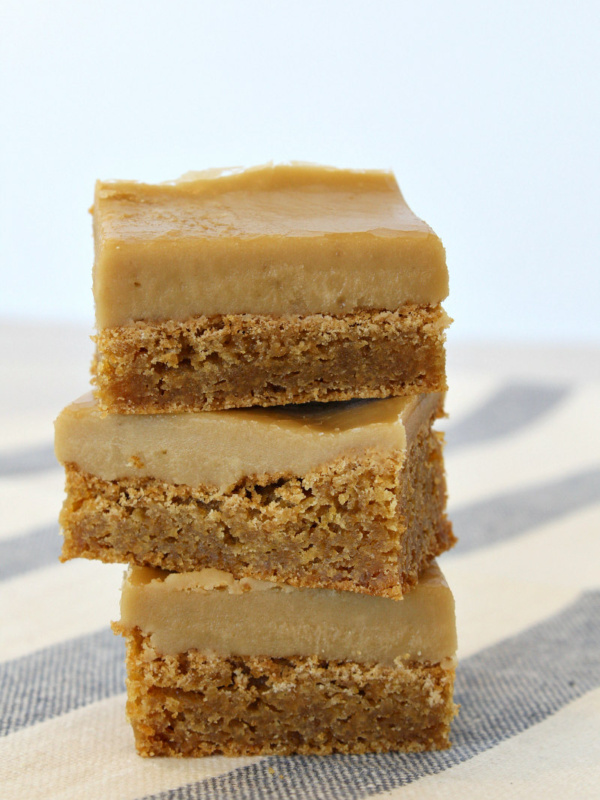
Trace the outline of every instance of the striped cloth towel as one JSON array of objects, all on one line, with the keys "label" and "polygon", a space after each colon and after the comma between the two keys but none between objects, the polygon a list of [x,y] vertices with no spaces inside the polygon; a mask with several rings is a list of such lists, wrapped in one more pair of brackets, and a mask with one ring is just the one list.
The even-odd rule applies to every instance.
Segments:
[{"label": "striped cloth towel", "polygon": [[122,567],[82,561],[58,564],[60,541],[56,520],[62,497],[63,474],[53,460],[51,422],[61,406],[85,390],[88,349],[86,333],[73,329],[0,324],[0,349],[7,386],[0,401],[0,616],[0,799],[47,798],[66,800],[250,798],[420,798],[599,797],[600,766],[600,351],[589,348],[565,352],[550,349],[449,347],[449,420],[445,422],[451,515],[461,543],[440,560],[456,599],[460,647],[456,694],[462,710],[453,727],[453,748],[445,752],[356,756],[176,759],[143,760],[135,754],[131,733],[124,716],[124,644],[109,631],[109,621],[116,618]]}]

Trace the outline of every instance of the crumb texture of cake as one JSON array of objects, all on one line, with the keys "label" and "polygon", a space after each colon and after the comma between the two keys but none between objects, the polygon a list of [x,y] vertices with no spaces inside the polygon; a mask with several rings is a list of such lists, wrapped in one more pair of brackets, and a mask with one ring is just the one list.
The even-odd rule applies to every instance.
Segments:
[{"label": "crumb texture of cake", "polygon": [[395,750],[417,751],[449,747],[449,725],[456,711],[453,698],[456,640],[453,597],[436,564],[424,572],[418,584],[402,601],[321,589],[293,589],[287,585],[240,579],[212,568],[188,575],[134,567],[129,570],[123,586],[120,621],[112,627],[127,640],[127,711],[140,755],[202,756],[221,753],[227,755],[359,753]]},{"label": "crumb texture of cake", "polygon": [[99,331],[95,338],[97,350],[93,365],[93,380],[101,407],[111,413],[150,413],[210,410],[409,395],[414,393],[444,391],[446,387],[444,341],[448,318],[440,306],[421,308],[412,307],[396,311],[360,311],[346,315],[268,316],[236,315],[194,318],[184,321],[144,322]]},{"label": "crumb texture of cake", "polygon": [[387,752],[396,750],[412,752],[450,747],[450,724],[457,710],[453,702],[454,661],[433,664],[409,663],[391,667],[347,661],[326,661],[312,657],[285,658],[204,656],[192,650],[178,656],[155,656],[146,653],[144,637],[138,631],[127,637],[127,715],[132,726],[138,753],[144,757],[163,756],[187,757],[223,754],[229,756]]},{"label": "crumb texture of cake", "polygon": [[[288,472],[277,472],[258,481],[246,476],[224,490],[197,483],[176,484],[170,475],[134,477],[143,467],[127,468],[132,477],[108,480],[67,461],[67,495],[60,518],[64,539],[62,558],[87,557],[109,562],[126,562],[184,573],[212,566],[242,577],[284,581],[295,586],[317,586],[396,597],[407,591],[428,563],[455,543],[446,513],[446,490],[440,434],[431,429],[432,421],[442,413],[442,396],[426,395],[419,399],[378,401],[339,407],[327,415],[328,435],[314,423],[309,437],[299,420],[279,434],[277,445],[286,459],[302,455],[303,464],[287,463]],[[137,457],[140,463],[150,462],[153,454],[139,449],[136,438],[117,464],[82,460],[110,478]],[[178,420],[161,417],[127,417],[123,424],[140,430],[151,449],[153,421],[161,425]],[[326,461],[300,475],[288,471],[311,462],[310,442],[319,446],[318,456]],[[59,439],[58,446],[65,457],[78,448],[79,428],[65,430],[70,450]],[[343,430],[344,418],[368,414],[381,421]],[[219,476],[226,482],[238,473],[223,472],[227,457],[221,425]],[[259,426],[249,446],[258,448],[268,439],[273,425]],[[210,445],[195,444],[190,434],[188,442],[210,462]],[[96,436],[115,419],[94,417]],[[112,434],[99,442],[110,442],[110,456],[114,456],[116,438]],[[267,457],[255,452],[254,456],[264,470]],[[271,417],[272,412],[263,410],[256,413],[257,418]],[[232,412],[221,412],[221,419],[233,420]],[[323,440],[330,435],[329,449],[323,453]],[[237,465],[239,456],[232,450],[231,461]],[[180,415],[183,423],[194,421],[187,415]],[[249,412],[233,412],[236,420]],[[299,440],[286,437],[299,434]]]}]

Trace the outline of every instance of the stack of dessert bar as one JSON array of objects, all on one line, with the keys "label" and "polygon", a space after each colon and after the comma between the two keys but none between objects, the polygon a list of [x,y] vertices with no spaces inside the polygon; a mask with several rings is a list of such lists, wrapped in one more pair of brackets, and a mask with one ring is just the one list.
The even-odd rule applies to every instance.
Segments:
[{"label": "stack of dessert bar", "polygon": [[432,425],[444,413],[446,316],[440,304],[448,292],[445,256],[441,241],[406,205],[391,173],[292,165],[194,174],[157,186],[123,181],[98,184],[94,203],[96,335],[95,391],[65,409],[56,422],[56,452],[67,473],[67,496],[61,515],[65,559],[84,557],[128,564],[117,629],[127,640],[128,712],[139,754],[184,756],[421,750],[448,747],[456,648],[453,597],[434,559],[455,542],[448,518],[441,438]]}]

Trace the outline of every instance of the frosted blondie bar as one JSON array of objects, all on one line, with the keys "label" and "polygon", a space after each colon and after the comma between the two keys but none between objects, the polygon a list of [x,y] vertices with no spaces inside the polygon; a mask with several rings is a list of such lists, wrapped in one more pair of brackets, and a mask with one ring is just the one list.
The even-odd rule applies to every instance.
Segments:
[{"label": "frosted blondie bar", "polygon": [[272,579],[298,586],[317,586],[397,597],[413,585],[424,566],[455,542],[445,511],[446,493],[441,437],[431,426],[443,412],[443,395],[433,393],[416,397],[211,412],[146,415],[103,415],[90,394],[65,409],[56,422],[56,452],[67,473],[67,496],[59,519],[65,536],[62,558],[85,557],[110,562],[126,562],[184,573],[211,566],[231,572],[236,578]]},{"label": "frosted blondie bar", "polygon": [[249,579],[236,580],[228,573],[212,569],[179,575],[140,567],[130,568],[123,586],[120,622],[113,627],[127,639],[127,712],[134,731],[137,750],[143,756],[176,756],[359,753],[395,750],[417,751],[449,747],[449,725],[456,711],[453,699],[456,641],[453,597],[440,571],[434,563],[402,601],[323,589],[301,589]]},{"label": "frosted blondie bar", "polygon": [[241,171],[194,173],[178,181],[157,185],[124,181],[98,182],[93,207],[95,241],[94,288],[97,333],[94,379],[101,408],[116,413],[140,413],[206,410],[392,396],[445,390],[444,332],[449,321],[440,304],[449,292],[444,246],[434,232],[407,207],[391,172],[341,170],[303,165],[281,165]]}]

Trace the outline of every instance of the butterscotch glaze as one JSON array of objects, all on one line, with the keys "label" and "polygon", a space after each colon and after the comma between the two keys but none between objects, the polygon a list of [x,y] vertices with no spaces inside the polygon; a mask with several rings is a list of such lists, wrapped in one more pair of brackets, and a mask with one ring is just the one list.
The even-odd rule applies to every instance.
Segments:
[{"label": "butterscotch glaze", "polygon": [[399,661],[439,662],[455,656],[456,636],[453,596],[435,561],[423,574],[417,586],[400,600],[326,589],[306,589],[250,579],[235,580],[229,573],[213,569],[190,573],[169,573],[146,567],[130,567],[123,584],[120,625],[125,632],[138,628],[151,639],[152,645],[160,655],[172,655],[194,649],[206,654],[279,657],[306,656],[391,665]]},{"label": "butterscotch glaze", "polygon": [[127,181],[97,182],[93,211],[95,238],[94,290],[98,328],[132,324],[135,320],[184,319],[199,315],[232,314],[340,314],[362,309],[395,309],[408,304],[436,305],[448,295],[448,280],[444,248],[430,227],[409,209],[391,172],[344,170],[298,164],[259,167],[241,171],[193,173],[178,181],[154,185]]},{"label": "butterscotch glaze", "polygon": [[407,445],[420,427],[442,410],[443,396],[435,394],[387,399],[265,408],[233,409],[228,411],[145,415],[105,415],[101,413],[91,392],[63,410],[55,423],[55,449],[58,460],[64,464],[75,464],[79,469],[108,481],[132,477],[149,477],[175,484],[202,485],[225,489],[245,477],[300,475],[342,456],[352,456],[373,448],[394,453],[400,467]]}]

